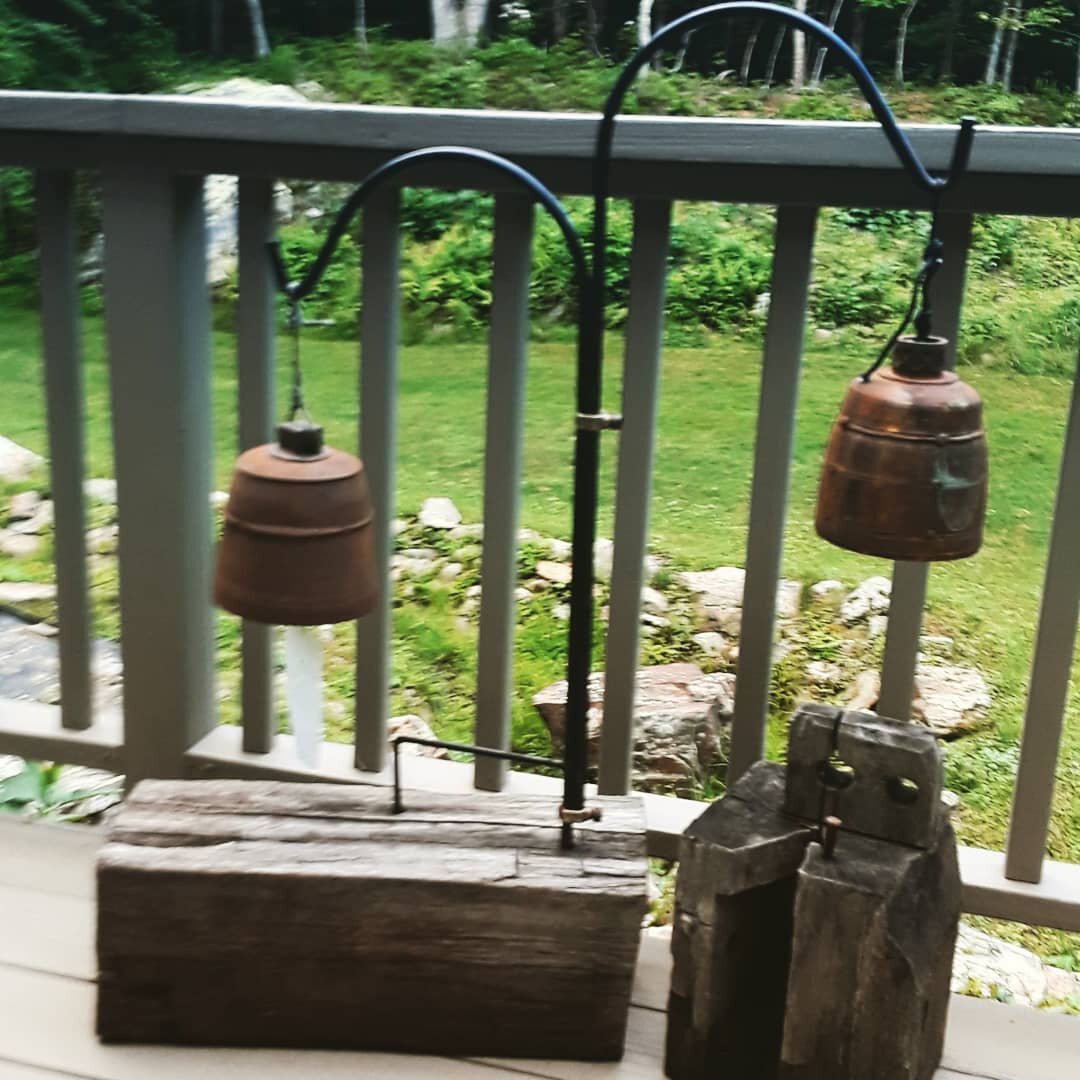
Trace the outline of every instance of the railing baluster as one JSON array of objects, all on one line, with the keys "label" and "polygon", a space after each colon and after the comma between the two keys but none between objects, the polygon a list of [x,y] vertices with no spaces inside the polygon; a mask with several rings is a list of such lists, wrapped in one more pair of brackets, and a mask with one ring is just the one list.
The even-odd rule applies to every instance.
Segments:
[{"label": "railing baluster", "polygon": [[732,782],[763,756],[771,674],[777,588],[779,584],[799,382],[817,211],[816,207],[782,206],[777,211],[775,251],[757,426],[747,545],[746,566],[728,783]]},{"label": "railing baluster", "polygon": [[[502,194],[496,198],[493,267],[493,303],[489,344],[484,495],[484,534],[479,631],[475,737],[477,745],[500,749],[509,748],[513,665],[517,539],[519,515],[523,418],[526,374],[533,209],[530,199]],[[477,757],[475,768],[476,787],[487,790],[500,790],[505,782],[507,762]]]},{"label": "railing baluster", "polygon": [[50,462],[50,483],[54,509],[54,551],[58,599],[61,711],[63,728],[86,730],[92,721],[90,616],[85,542],[84,471],[84,409],[76,254],[76,230],[73,175],[69,173],[42,172],[37,175],[37,215],[39,224],[41,315]]},{"label": "railing baluster", "polygon": [[1007,847],[1005,874],[1009,879],[1035,883],[1041,880],[1061,740],[1080,610],[1080,576],[1077,572],[1077,553],[1080,549],[1080,368],[1078,364],[1067,427],[1030,682]]},{"label": "railing baluster", "polygon": [[[877,709],[880,715],[903,720],[909,719],[914,695],[918,651],[929,576],[929,563],[899,562],[894,564],[892,589],[882,668],[882,685]],[[950,341],[948,364],[955,367],[955,351],[960,328],[968,255],[973,217],[967,213],[942,214],[939,221],[940,236],[944,243],[945,262],[935,284],[933,295],[936,329]]]},{"label": "railing baluster", "polygon": [[632,764],[634,713],[643,567],[647,547],[668,250],[671,210],[670,201],[641,199],[634,202],[634,224],[622,402],[623,427],[619,445],[610,608],[605,667],[604,717],[599,762],[599,791],[605,794],[623,794],[629,790]]},{"label": "railing baluster", "polygon": [[181,776],[185,751],[214,724],[210,490],[211,475],[209,310],[205,263],[205,235],[201,178],[175,177],[146,164],[107,171],[104,188],[106,326],[110,366],[116,477],[118,488],[120,593],[123,661],[126,758],[128,778]]},{"label": "railing baluster", "polygon": [[376,580],[386,583],[375,610],[357,622],[355,761],[358,769],[379,772],[385,764],[391,664],[392,612],[389,570],[393,547],[392,526],[395,505],[394,474],[396,451],[399,313],[399,194],[394,190],[377,193],[368,200],[363,215],[362,290],[360,390],[361,408],[360,446],[375,510],[375,538]]},{"label": "railing baluster", "polygon": [[[273,232],[274,186],[269,178],[239,178],[238,227],[238,268],[237,339],[238,386],[238,439],[240,452],[266,442],[272,435],[274,419],[274,282],[266,245]],[[242,630],[242,701],[243,747],[246,752],[268,753],[274,743],[275,716],[272,668],[273,628],[244,619]]]}]

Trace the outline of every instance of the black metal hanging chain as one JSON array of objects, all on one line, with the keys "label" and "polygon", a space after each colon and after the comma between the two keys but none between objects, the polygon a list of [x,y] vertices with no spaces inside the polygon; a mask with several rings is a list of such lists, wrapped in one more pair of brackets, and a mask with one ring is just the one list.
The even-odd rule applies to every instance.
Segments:
[{"label": "black metal hanging chain", "polygon": [[303,321],[299,300],[290,297],[288,306],[287,327],[292,332],[291,385],[290,402],[288,419],[291,421],[301,414],[308,416],[303,393],[303,381],[300,356],[300,331]]},{"label": "black metal hanging chain", "polygon": [[938,195],[931,216],[930,235],[923,253],[922,262],[914,280],[910,301],[900,324],[881,349],[874,363],[860,376],[863,383],[868,382],[873,374],[885,363],[899,340],[914,319],[917,340],[926,341],[932,337],[932,309],[929,292],[933,279],[943,264],[944,245],[938,234],[939,207],[940,199]]}]

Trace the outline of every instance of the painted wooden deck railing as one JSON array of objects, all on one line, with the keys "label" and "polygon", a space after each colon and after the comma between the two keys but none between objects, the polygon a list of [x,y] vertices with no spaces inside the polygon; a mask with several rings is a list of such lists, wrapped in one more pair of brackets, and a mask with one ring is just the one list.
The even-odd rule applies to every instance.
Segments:
[{"label": "painted wooden deck railing", "polygon": [[[271,231],[274,177],[355,180],[397,152],[437,143],[478,146],[517,159],[559,193],[587,193],[595,117],[579,116],[228,104],[184,99],[5,93],[0,94],[0,162],[38,171],[44,357],[56,526],[62,680],[60,709],[7,702],[0,707],[0,751],[84,763],[140,776],[215,775],[314,776],[384,784],[390,655],[390,600],[358,626],[355,748],[329,746],[317,775],[299,765],[287,736],[274,736],[269,630],[248,624],[243,631],[243,729],[215,725],[210,577],[209,314],[206,295],[202,176],[221,172],[240,176],[238,362],[241,446],[264,441],[273,419],[273,294],[263,243]],[[921,207],[875,125],[641,118],[621,119],[615,142],[614,193],[634,202],[634,229],[607,660],[607,697],[599,785],[605,793],[625,792],[629,781],[642,562],[646,545],[670,213],[673,199],[765,202],[779,207],[754,463],[732,757],[737,772],[762,753],[796,404],[817,210],[822,206]],[[1048,822],[1080,601],[1074,554],[1080,547],[1080,406],[1074,397],[1066,440],[1007,854],[964,850],[965,903],[974,912],[1080,930],[1080,867],[1045,861]],[[512,664],[513,603],[532,214],[519,196],[496,189],[494,306],[490,337],[476,739],[489,746],[507,745]],[[73,195],[75,170],[100,171],[104,186],[106,319],[119,508],[120,597],[125,679],[124,718],[91,716],[89,624],[83,531],[83,448]],[[953,340],[958,330],[972,217],[979,212],[1080,217],[1080,133],[1075,130],[987,129],[978,132],[969,176],[944,202],[943,228],[950,258],[937,290],[938,325]],[[364,211],[360,385],[362,446],[379,518],[376,555],[383,571],[390,566],[396,436],[398,259],[397,193],[387,190]],[[909,715],[927,575],[924,566],[896,565],[883,669],[882,712]],[[409,782],[439,788],[544,788],[553,782],[482,761],[476,767],[411,760]],[[656,854],[673,855],[675,837],[699,806],[649,796],[650,842]],[[914,126],[908,134],[930,168],[948,167],[953,130]],[[492,177],[442,166],[410,182],[491,190]]]}]

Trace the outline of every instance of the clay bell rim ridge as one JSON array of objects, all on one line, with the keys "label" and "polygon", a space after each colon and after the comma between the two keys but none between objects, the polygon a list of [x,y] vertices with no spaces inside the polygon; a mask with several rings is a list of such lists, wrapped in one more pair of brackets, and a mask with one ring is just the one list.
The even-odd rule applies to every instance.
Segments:
[{"label": "clay bell rim ridge", "polygon": [[364,473],[364,466],[359,458],[346,452],[327,446],[316,456],[297,455],[282,449],[278,443],[267,443],[245,451],[235,462],[235,473],[242,473],[262,482],[299,483],[312,483],[342,481]]}]

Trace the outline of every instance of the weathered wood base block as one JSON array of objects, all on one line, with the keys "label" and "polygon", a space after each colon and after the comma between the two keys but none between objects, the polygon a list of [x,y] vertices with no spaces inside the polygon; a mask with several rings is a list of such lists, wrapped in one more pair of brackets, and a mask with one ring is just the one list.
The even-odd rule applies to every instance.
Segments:
[{"label": "weathered wood base block", "polygon": [[503,795],[447,796],[407,791],[405,814],[393,816],[385,790],[345,786],[232,781],[143,781],[117,816],[99,859],[99,965],[98,1034],[106,1041],[392,1050],[423,1053],[615,1060],[622,1055],[646,884],[644,814],[639,798],[602,798],[603,821],[578,826],[575,850],[559,851],[559,825],[551,799]]}]

